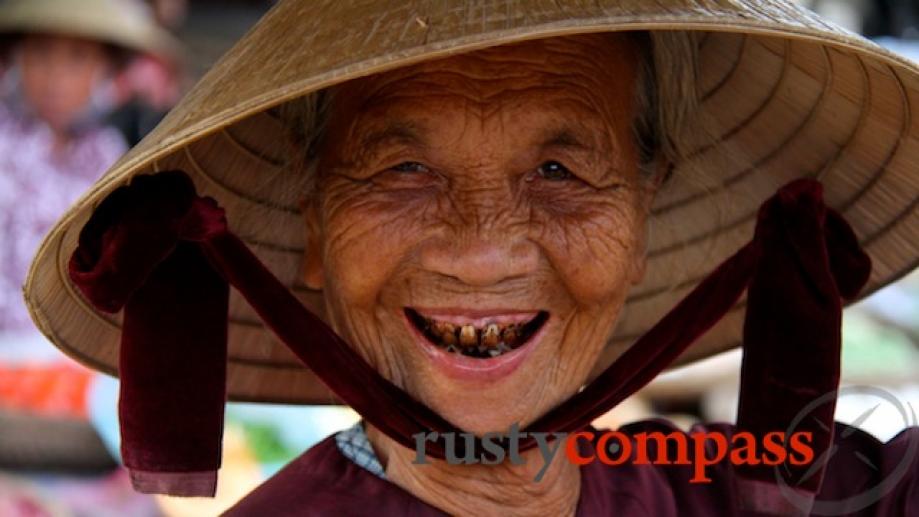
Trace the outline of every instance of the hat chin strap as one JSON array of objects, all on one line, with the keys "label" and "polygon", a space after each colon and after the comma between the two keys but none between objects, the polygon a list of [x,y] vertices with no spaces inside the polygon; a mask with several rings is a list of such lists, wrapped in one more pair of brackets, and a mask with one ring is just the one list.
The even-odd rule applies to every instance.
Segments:
[{"label": "hat chin strap", "polygon": [[[189,496],[213,496],[220,462],[226,383],[229,284],[239,291],[267,325],[336,395],[389,437],[406,447],[415,448],[414,434],[438,431],[442,439],[425,443],[428,456],[445,457],[443,433],[463,432],[384,378],[319,318],[307,310],[235,235],[229,232],[223,210],[211,199],[198,196],[188,175],[175,171],[137,177],[105,198],[84,228],[68,267],[72,281],[95,307],[108,313],[124,309],[120,362],[121,391],[119,404],[123,457],[138,491]],[[721,265],[586,388],[537,420],[524,431],[571,432],[581,429],[653,379],[717,321],[748,291],[738,428],[759,435],[787,428],[807,404],[838,387],[842,298],[854,298],[869,277],[871,266],[849,225],[834,211],[824,206],[819,182],[799,179],[782,188],[760,208],[754,239]],[[832,402],[796,429],[813,432],[813,449],[818,459],[832,442]],[[752,467],[740,473],[750,479],[775,482],[773,470]],[[822,478],[822,469],[815,475],[801,473],[800,489],[816,492]],[[520,442],[521,451],[537,445],[530,437]],[[474,444],[477,456],[484,451],[478,440]]]}]

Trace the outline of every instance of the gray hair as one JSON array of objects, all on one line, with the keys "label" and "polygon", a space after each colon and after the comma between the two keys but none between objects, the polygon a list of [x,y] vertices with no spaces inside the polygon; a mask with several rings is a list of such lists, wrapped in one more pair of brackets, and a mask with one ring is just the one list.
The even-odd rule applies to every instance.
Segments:
[{"label": "gray hair", "polygon": [[692,149],[686,138],[688,124],[697,119],[699,96],[697,89],[698,79],[698,44],[695,32],[679,31],[652,31],[644,33],[637,33],[636,37],[645,41],[636,87],[637,111],[634,129],[640,153],[640,166],[649,176],[655,174],[660,163],[668,165],[668,170],[688,156]]}]

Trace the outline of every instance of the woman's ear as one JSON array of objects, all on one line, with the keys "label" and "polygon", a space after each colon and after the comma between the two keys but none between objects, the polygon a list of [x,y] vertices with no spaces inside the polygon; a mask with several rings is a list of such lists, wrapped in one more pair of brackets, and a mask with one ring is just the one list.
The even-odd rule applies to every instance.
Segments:
[{"label": "woman's ear", "polygon": [[658,191],[672,176],[674,169],[674,164],[668,160],[661,159],[657,161],[651,178],[646,182],[641,196],[640,209],[644,215],[644,219],[638,244],[630,270],[630,280],[633,285],[641,283],[644,279],[647,267],[647,252],[649,244],[651,225],[651,210]]},{"label": "woman's ear", "polygon": [[316,203],[302,198],[300,205],[304,217],[305,237],[305,246],[303,262],[303,279],[306,286],[314,290],[321,290],[323,286],[323,270],[319,219]]},{"label": "woman's ear", "polygon": [[[662,185],[669,181],[673,174],[674,173],[675,165],[672,161],[665,159],[659,159],[654,174],[653,187],[654,189],[653,194],[656,195],[656,192],[660,189]],[[653,195],[652,196],[652,203],[653,201]]]},{"label": "woman's ear", "polygon": [[639,285],[644,279],[647,267],[647,234],[646,236],[647,229],[644,229],[645,233],[639,242],[639,247],[633,260],[630,269],[630,280],[632,285]]},{"label": "woman's ear", "polygon": [[647,263],[647,255],[650,227],[650,221],[649,223],[651,201],[643,198],[649,198],[653,200],[653,191],[657,191],[655,187],[647,186],[637,209],[641,211],[635,229],[637,236],[635,240],[635,247],[632,251],[631,263],[629,264],[628,277],[632,285],[637,285],[642,282],[645,276]]}]

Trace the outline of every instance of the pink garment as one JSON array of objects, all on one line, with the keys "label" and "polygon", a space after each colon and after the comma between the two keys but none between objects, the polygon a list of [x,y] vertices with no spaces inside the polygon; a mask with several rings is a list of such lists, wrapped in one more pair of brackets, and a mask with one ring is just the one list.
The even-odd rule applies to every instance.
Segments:
[{"label": "pink garment", "polygon": [[0,333],[30,333],[34,328],[23,302],[22,287],[31,261],[42,239],[67,208],[126,151],[126,144],[115,128],[100,127],[84,130],[63,149],[54,149],[54,140],[51,130],[43,123],[0,102],[0,234],[4,242],[0,249]]}]

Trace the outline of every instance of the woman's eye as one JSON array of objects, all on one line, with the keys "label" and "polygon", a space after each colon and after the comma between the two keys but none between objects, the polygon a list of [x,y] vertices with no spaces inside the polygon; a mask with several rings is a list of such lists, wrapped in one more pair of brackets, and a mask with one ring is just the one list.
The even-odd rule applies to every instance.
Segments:
[{"label": "woman's eye", "polygon": [[429,172],[429,169],[424,165],[420,163],[416,162],[403,162],[391,167],[391,170],[399,172],[418,173]]},{"label": "woman's eye", "polygon": [[560,163],[556,161],[547,161],[538,167],[537,172],[543,179],[554,181],[561,181],[569,179],[574,176],[573,175],[570,170]]}]

